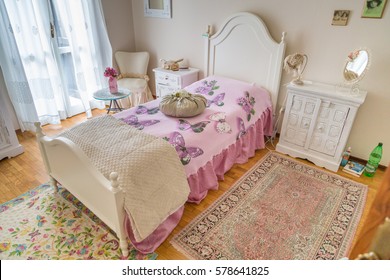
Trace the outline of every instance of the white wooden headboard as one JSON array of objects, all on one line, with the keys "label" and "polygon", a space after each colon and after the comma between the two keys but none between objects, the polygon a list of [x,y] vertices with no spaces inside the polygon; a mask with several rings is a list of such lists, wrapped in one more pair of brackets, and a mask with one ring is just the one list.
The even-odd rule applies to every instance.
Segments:
[{"label": "white wooden headboard", "polygon": [[270,35],[267,28],[262,20],[256,15],[246,12],[242,12],[233,15],[228,18],[218,32],[210,37],[206,35],[206,63],[205,76],[218,75],[253,83],[266,89],[270,92],[275,115],[277,101],[279,90],[285,47],[285,32],[282,33],[281,43],[277,43]]}]

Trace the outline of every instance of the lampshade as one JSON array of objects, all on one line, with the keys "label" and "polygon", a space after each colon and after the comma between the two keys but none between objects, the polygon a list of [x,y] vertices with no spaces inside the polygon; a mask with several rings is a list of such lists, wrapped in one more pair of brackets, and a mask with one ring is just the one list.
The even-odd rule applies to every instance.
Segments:
[{"label": "lampshade", "polygon": [[292,80],[292,83],[299,85],[302,85],[303,83],[301,79],[301,76],[307,64],[308,59],[307,55],[298,53],[296,53],[286,57],[284,61],[284,70],[288,71],[286,73],[293,72],[293,77],[295,77],[296,78]]}]

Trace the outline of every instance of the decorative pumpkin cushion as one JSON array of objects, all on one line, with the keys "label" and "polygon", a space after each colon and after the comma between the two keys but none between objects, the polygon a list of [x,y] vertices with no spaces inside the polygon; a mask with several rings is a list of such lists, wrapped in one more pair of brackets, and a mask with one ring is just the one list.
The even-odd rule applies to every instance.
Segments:
[{"label": "decorative pumpkin cushion", "polygon": [[169,95],[164,96],[161,101],[159,106],[161,111],[166,115],[176,117],[190,117],[195,116],[203,112],[206,107],[207,100],[204,96],[197,94],[192,94],[184,90],[181,90],[177,92]]}]

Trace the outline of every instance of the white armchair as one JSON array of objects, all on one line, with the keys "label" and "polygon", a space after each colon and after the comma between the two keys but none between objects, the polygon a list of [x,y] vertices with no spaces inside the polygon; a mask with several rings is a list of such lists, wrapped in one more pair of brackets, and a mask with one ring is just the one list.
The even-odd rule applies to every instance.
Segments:
[{"label": "white armchair", "polygon": [[118,86],[129,89],[131,91],[131,95],[128,98],[120,100],[122,108],[128,108],[153,100],[152,94],[148,85],[149,78],[147,74],[147,70],[149,61],[149,52],[131,52],[117,51],[115,54],[116,61],[119,68],[120,74],[118,78]]}]

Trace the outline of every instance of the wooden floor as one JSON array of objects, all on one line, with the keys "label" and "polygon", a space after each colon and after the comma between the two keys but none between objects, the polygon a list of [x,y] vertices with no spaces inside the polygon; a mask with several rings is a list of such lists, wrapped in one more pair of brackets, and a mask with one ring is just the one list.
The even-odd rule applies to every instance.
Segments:
[{"label": "wooden floor", "polygon": [[[29,132],[18,133],[18,137],[21,144],[25,149],[24,153],[16,157],[9,159],[4,159],[0,161],[0,203],[3,203],[14,198],[39,185],[48,181],[48,177],[45,170],[35,138],[34,134]],[[354,258],[360,253],[366,252],[370,244],[377,227],[381,224],[386,216],[390,216],[390,205],[389,201],[390,193],[390,184],[381,184],[384,174],[384,170],[378,170],[376,174],[373,178],[362,177],[358,178],[339,171],[339,175],[358,181],[369,186],[369,192],[368,201],[373,202],[371,207],[367,207],[364,219],[365,223],[360,224],[357,236],[350,254],[350,258]],[[219,190],[215,191],[210,191],[207,197],[198,205],[187,203],[185,207],[185,211],[182,219],[178,226],[165,242],[155,251],[159,254],[158,259],[186,259],[183,255],[173,248],[169,241],[171,237],[179,231],[192,220],[203,211],[228,189],[247,171],[268,152],[267,148],[262,150],[257,151],[255,157],[251,158],[246,164],[236,165],[227,173],[223,182],[220,182]],[[61,125],[47,125],[43,127],[44,133],[49,136],[53,136],[70,127],[86,120],[85,115],[81,114],[63,121]],[[104,114],[107,111],[94,109],[93,116]],[[274,150],[272,145],[268,144],[268,149]]]}]

